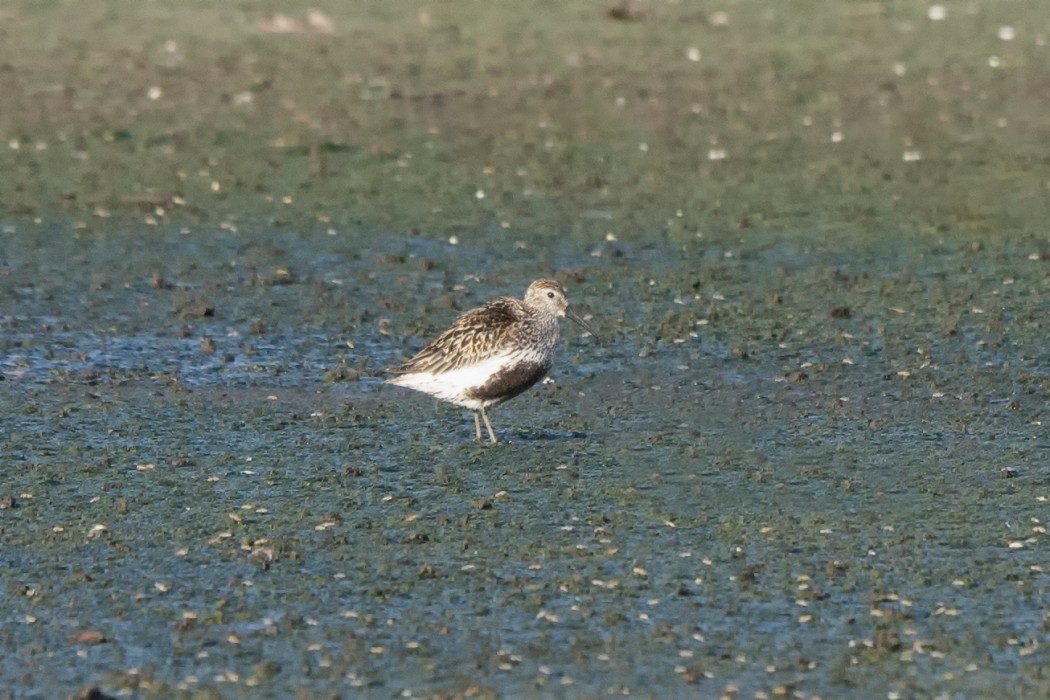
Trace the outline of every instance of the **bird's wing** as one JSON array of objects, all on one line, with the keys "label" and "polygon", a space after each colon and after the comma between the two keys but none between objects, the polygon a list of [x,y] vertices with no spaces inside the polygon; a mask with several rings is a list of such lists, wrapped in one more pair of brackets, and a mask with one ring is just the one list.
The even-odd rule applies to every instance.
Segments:
[{"label": "bird's wing", "polygon": [[508,297],[499,297],[480,307],[468,311],[461,315],[451,327],[404,364],[391,370],[395,374],[419,372],[441,373],[450,371],[479,362],[507,351],[511,340],[515,337],[516,323],[525,315],[520,300]]}]

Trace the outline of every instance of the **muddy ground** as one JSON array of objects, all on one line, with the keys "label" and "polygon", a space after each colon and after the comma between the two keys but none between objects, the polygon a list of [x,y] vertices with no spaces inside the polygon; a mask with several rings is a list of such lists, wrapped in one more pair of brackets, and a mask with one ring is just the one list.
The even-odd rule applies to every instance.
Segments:
[{"label": "muddy ground", "polygon": [[[452,697],[1041,698],[1050,693],[1050,605],[1046,527],[1050,512],[1050,386],[1046,83],[1050,77],[1050,9],[1010,3],[786,2],[477,5],[465,2],[341,5],[114,2],[8,3],[0,23],[0,698],[108,696],[210,698]],[[382,370],[416,351],[462,310],[542,276],[558,277],[598,332],[601,342],[567,327],[551,380],[491,413],[503,444],[477,447],[467,412],[382,383]]]}]

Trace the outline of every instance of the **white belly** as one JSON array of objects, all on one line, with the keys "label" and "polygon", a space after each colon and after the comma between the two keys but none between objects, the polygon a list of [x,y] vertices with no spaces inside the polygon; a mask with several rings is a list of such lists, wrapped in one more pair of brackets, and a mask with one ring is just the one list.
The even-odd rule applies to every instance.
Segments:
[{"label": "white belly", "polygon": [[500,370],[527,360],[535,360],[534,353],[514,352],[492,357],[475,364],[442,373],[423,372],[407,373],[388,380],[389,383],[416,390],[469,409],[474,410],[497,403],[493,400],[486,401],[468,396],[470,390],[480,388]]}]

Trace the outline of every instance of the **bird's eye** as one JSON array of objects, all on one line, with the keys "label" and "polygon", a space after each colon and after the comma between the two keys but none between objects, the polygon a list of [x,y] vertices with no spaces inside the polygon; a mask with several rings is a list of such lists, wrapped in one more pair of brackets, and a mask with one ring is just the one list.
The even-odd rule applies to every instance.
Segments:
[{"label": "bird's eye", "polygon": [[555,293],[552,291],[548,291],[548,295],[547,296],[552,299],[555,297]]}]

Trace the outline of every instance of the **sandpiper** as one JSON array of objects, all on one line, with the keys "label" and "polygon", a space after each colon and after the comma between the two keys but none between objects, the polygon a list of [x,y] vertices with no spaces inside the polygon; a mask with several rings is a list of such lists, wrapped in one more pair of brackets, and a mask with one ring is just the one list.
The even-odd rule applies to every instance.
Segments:
[{"label": "sandpiper", "polygon": [[566,317],[593,335],[591,328],[569,305],[562,287],[554,280],[540,279],[528,286],[523,299],[499,297],[462,314],[452,326],[404,364],[389,371],[397,375],[386,382],[420,391],[471,410],[474,415],[477,442],[482,442],[481,418],[485,424],[491,444],[499,442],[486,413],[487,408],[500,404],[520,394],[544,377],[551,367],[559,335],[558,317]]}]

